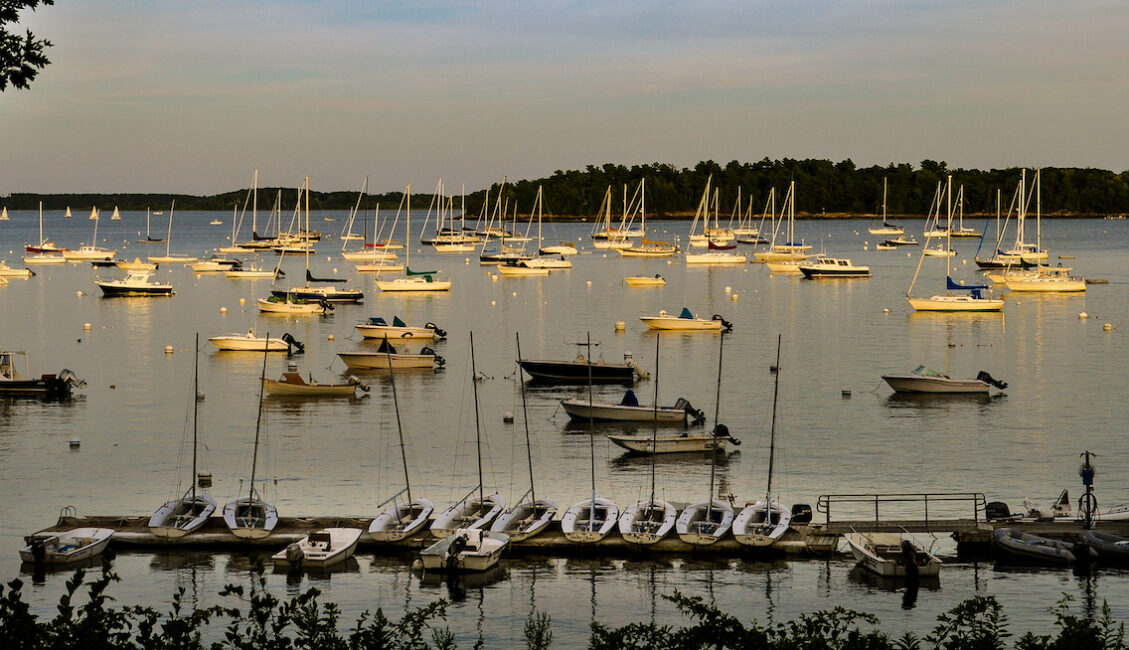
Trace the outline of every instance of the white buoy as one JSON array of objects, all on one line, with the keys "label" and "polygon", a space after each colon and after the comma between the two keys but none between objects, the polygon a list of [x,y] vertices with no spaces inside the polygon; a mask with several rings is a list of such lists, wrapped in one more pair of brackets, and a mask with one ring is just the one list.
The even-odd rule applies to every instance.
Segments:
[{"label": "white buoy", "polygon": [[515,292],[512,292],[512,296],[515,297],[517,296],[516,290]]},{"label": "white buoy", "polygon": [[243,305],[246,303],[246,299],[244,298],[240,298],[239,300],[239,304],[242,305]]},{"label": "white buoy", "polygon": [[626,325],[625,321],[621,320],[617,320],[614,325],[615,331],[620,332],[625,331]]},{"label": "white buoy", "polygon": [[891,310],[888,308],[883,308],[883,313],[890,313]]},{"label": "white buoy", "polygon": [[730,286],[726,286],[724,289],[724,293],[728,294],[732,292],[732,288]]},{"label": "white buoy", "polygon": [[333,273],[338,273],[338,268],[336,267],[333,268]]},{"label": "white buoy", "polygon": [[1088,319],[1089,317],[1088,313],[1084,311],[1078,314],[1078,318],[1081,319]]},{"label": "white buoy", "polygon": [[737,301],[739,299],[739,295],[737,293],[733,293],[731,296],[731,300],[733,301]]},{"label": "white buoy", "polygon": [[464,264],[467,265],[469,265],[470,261],[469,258],[465,258],[464,260]]},{"label": "white buoy", "polygon": [[172,354],[174,350],[173,346],[169,345],[164,346],[164,352],[167,354]]},{"label": "white buoy", "polygon": [[221,306],[220,311],[221,314],[225,314],[229,311],[228,310],[225,306]]},{"label": "white buoy", "polygon": [[83,330],[88,331],[92,330],[92,324],[89,322],[87,322],[83,324]]},{"label": "white buoy", "polygon": [[496,306],[496,301],[494,300],[491,301],[491,306]]},{"label": "white buoy", "polygon": [[498,276],[494,275],[491,275],[492,282],[497,283],[498,279]]},{"label": "white buoy", "polygon": [[80,291],[76,291],[76,296],[78,297],[82,297],[85,295],[83,291],[79,290]]},{"label": "white buoy", "polygon": [[590,280],[586,281],[586,283],[587,288],[592,286],[592,282]]}]

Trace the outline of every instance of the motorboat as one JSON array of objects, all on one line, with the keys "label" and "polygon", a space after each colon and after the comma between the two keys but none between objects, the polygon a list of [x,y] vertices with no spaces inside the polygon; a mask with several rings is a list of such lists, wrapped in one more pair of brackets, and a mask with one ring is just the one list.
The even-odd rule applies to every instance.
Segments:
[{"label": "motorboat", "polygon": [[1085,278],[1068,275],[1070,267],[1051,267],[1039,265],[1032,273],[1022,272],[1005,274],[1002,279],[1002,283],[1012,292],[1069,292],[1078,293],[1087,291]]},{"label": "motorboat", "polygon": [[129,271],[124,279],[118,280],[95,280],[95,284],[101,288],[105,297],[135,297],[172,296],[174,293],[172,285],[148,280],[153,274],[149,271]]},{"label": "motorboat", "polygon": [[547,383],[588,383],[589,379],[592,383],[614,383],[633,384],[637,379],[645,379],[648,375],[635,362],[630,353],[625,353],[623,363],[609,363],[602,360],[591,362],[582,354],[570,361],[517,359],[518,365],[536,381]]},{"label": "motorboat", "polygon": [[881,244],[890,247],[917,246],[921,244],[911,235],[907,236],[902,235],[894,238],[889,238],[882,241]]},{"label": "motorboat", "polygon": [[22,562],[50,565],[61,565],[77,562],[95,557],[102,553],[108,545],[114,532],[113,529],[105,528],[83,527],[60,532],[44,533],[29,536],[25,538],[26,547],[19,551]]},{"label": "motorboat", "polygon": [[155,271],[158,267],[158,263],[149,262],[140,260],[140,258],[136,257],[133,261],[120,260],[115,262],[114,265],[118,268],[127,272],[134,271],[146,271],[150,272]]},{"label": "motorboat", "polygon": [[349,369],[358,370],[417,368],[442,368],[445,364],[444,358],[436,354],[432,348],[426,346],[420,349],[418,353],[401,353],[388,343],[388,339],[383,339],[377,351],[359,351],[338,353],[337,355],[346,365]]},{"label": "motorboat", "polygon": [[656,316],[643,316],[639,318],[649,329],[656,330],[707,331],[723,331],[728,332],[732,330],[732,324],[718,314],[714,314],[710,319],[701,318],[691,312],[685,306],[678,316],[674,316],[662,309]]},{"label": "motorboat", "polygon": [[206,260],[190,263],[189,265],[192,270],[197,273],[212,272],[225,272],[229,270],[241,269],[242,265],[241,261],[237,259],[232,259],[217,255],[213,255]]},{"label": "motorboat", "polygon": [[264,390],[272,396],[281,397],[355,397],[357,389],[368,392],[370,388],[367,384],[362,383],[355,377],[349,376],[347,383],[335,384],[322,384],[311,378],[307,380],[297,371],[297,364],[290,363],[280,379],[276,380],[262,378]]},{"label": "motorboat", "polygon": [[[86,383],[78,378],[72,371],[65,369],[55,374],[44,374],[37,378],[33,378],[29,370],[28,355],[23,351],[0,350],[0,395],[19,395],[58,398],[68,397],[74,387],[84,387]],[[16,357],[23,357],[23,372],[17,369]]]},{"label": "motorboat", "polygon": [[590,402],[586,399],[568,398],[561,400],[561,406],[573,420],[586,420],[624,422],[656,422],[668,424],[687,424],[691,417],[695,425],[703,423],[706,419],[703,411],[694,408],[685,398],[679,398],[673,406],[660,406],[640,404],[634,392],[629,388],[620,402]]},{"label": "motorboat", "polygon": [[34,275],[34,272],[28,268],[14,268],[8,265],[6,261],[0,261],[0,277],[30,277]]},{"label": "motorboat", "polygon": [[312,300],[291,295],[280,297],[272,294],[270,297],[257,299],[258,308],[260,312],[278,314],[326,314],[334,309],[332,305],[322,299],[316,299]]},{"label": "motorboat", "polygon": [[624,283],[628,286],[664,286],[666,282],[665,278],[658,274],[653,275],[655,276],[629,276],[624,278]]},{"label": "motorboat", "polygon": [[527,262],[531,262],[533,258],[523,260],[507,261],[498,265],[497,270],[501,276],[547,276],[550,272],[549,268],[545,267],[528,265]]},{"label": "motorboat", "polygon": [[285,274],[279,269],[265,269],[255,263],[247,267],[240,266],[236,268],[224,269],[224,275],[226,279],[253,279],[274,278]]},{"label": "motorboat", "polygon": [[271,556],[275,566],[310,568],[322,568],[341,563],[353,556],[363,530],[359,528],[325,528],[310,533],[300,541],[293,543]]},{"label": "motorboat", "polygon": [[394,316],[391,325],[381,317],[370,317],[367,322],[356,323],[355,327],[365,339],[402,339],[425,340],[440,340],[446,338],[446,331],[441,329],[434,322],[428,322],[423,326],[409,326],[397,316]]},{"label": "motorboat", "polygon": [[60,253],[54,253],[44,252],[42,253],[35,253],[23,256],[22,259],[25,264],[32,265],[64,264],[66,261],[65,257]]},{"label": "motorboat", "polygon": [[276,352],[291,352],[293,347],[299,353],[304,352],[304,346],[293,338],[290,334],[284,334],[281,338],[257,336],[253,328],[249,328],[246,334],[227,334],[210,337],[209,341],[219,350],[223,351]]},{"label": "motorboat", "polygon": [[849,259],[825,257],[818,257],[813,259],[804,261],[797,265],[799,271],[808,279],[829,278],[849,278],[870,277],[870,267],[854,265]]},{"label": "motorboat", "polygon": [[843,535],[857,563],[864,568],[883,577],[904,578],[938,576],[942,565],[941,560],[925,549],[908,534],[871,532],[867,533],[854,532]]},{"label": "motorboat", "polygon": [[906,374],[889,374],[881,376],[897,393],[968,393],[987,394],[994,387],[1000,390],[1007,389],[1008,383],[996,380],[987,371],[980,371],[975,379],[960,379],[936,372],[920,364],[913,372]]},{"label": "motorboat", "polygon": [[993,532],[993,543],[997,549],[1006,554],[1024,559],[1047,563],[1068,564],[1098,556],[1098,552],[1084,544],[1075,544],[1039,536],[1013,528],[999,528]]},{"label": "motorboat", "polygon": [[620,511],[617,505],[609,499],[598,497],[585,499],[571,506],[562,517],[561,522],[562,533],[569,541],[577,543],[595,543],[607,536],[617,525]]},{"label": "motorboat", "polygon": [[436,542],[419,553],[424,570],[435,571],[460,571],[477,572],[486,571],[495,566],[510,542],[509,536],[503,533],[474,529],[458,529],[448,536]]},{"label": "motorboat", "polygon": [[453,283],[449,280],[434,280],[433,273],[415,272],[407,267],[406,276],[389,280],[376,280],[377,287],[386,292],[416,292],[425,291],[430,292],[449,291]]}]

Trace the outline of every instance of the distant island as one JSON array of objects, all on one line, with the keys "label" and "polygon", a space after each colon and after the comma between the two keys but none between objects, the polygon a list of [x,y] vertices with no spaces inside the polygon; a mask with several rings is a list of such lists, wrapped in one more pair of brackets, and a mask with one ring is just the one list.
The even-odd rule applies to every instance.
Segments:
[{"label": "distant island", "polygon": [[[925,160],[916,167],[907,163],[859,168],[849,159],[837,163],[820,159],[764,159],[754,163],[701,161],[691,169],[663,163],[627,166],[614,164],[590,165],[583,170],[557,171],[547,178],[522,180],[472,192],[466,195],[467,216],[493,211],[500,192],[511,216],[516,204],[519,214],[528,214],[539,186],[544,188],[545,218],[556,220],[592,219],[598,212],[608,185],[613,188],[613,216],[618,216],[625,183],[631,193],[642,178],[646,180],[646,207],[648,219],[692,218],[708,177],[718,190],[718,213],[726,221],[737,208],[738,187],[742,197],[741,209],[760,216],[771,188],[776,188],[777,210],[791,180],[796,182],[795,211],[800,218],[870,217],[881,213],[883,177],[888,181],[887,214],[898,217],[922,217],[927,214],[938,183],[952,173],[954,186],[964,185],[965,217],[996,215],[997,193],[1005,215],[1014,198],[1021,169],[949,169],[947,163]],[[1055,167],[1042,169],[1041,207],[1044,217],[1092,217],[1129,213],[1129,171]],[[0,204],[11,210],[36,210],[41,200],[45,210],[84,209],[165,210],[175,198],[177,210],[227,211],[244,206],[250,190],[244,188],[209,196],[174,194],[49,194],[15,193],[0,198]],[[351,210],[357,203],[357,191],[310,192],[311,210]],[[279,195],[283,212],[294,210],[298,188],[259,188],[259,210],[269,209]],[[361,210],[396,209],[402,201],[402,191],[361,196]],[[430,193],[412,193],[412,208],[426,210],[435,198]],[[461,209],[462,197],[455,197],[455,210]],[[1034,199],[1029,197],[1029,211],[1034,212]]]}]

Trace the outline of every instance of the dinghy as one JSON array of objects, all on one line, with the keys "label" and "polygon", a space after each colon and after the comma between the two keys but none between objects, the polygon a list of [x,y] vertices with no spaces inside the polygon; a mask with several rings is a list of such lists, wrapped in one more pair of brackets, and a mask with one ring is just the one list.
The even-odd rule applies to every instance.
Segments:
[{"label": "dinghy", "polygon": [[1114,535],[1093,530],[1087,530],[1082,533],[1082,540],[1093,549],[1102,560],[1122,561],[1129,560],[1129,537]]},{"label": "dinghy", "polygon": [[334,384],[322,384],[311,378],[307,380],[297,371],[297,364],[290,363],[280,379],[276,380],[263,378],[262,383],[265,390],[271,395],[277,397],[304,397],[308,398],[325,397],[355,397],[357,389],[367,393],[370,389],[368,385],[360,382],[356,377],[350,376],[346,383]]},{"label": "dinghy", "polygon": [[420,557],[424,570],[435,571],[462,571],[479,572],[488,570],[497,564],[504,550],[509,546],[510,538],[506,534],[469,528],[460,528],[420,552]]},{"label": "dinghy", "polygon": [[363,531],[358,528],[326,528],[311,533],[298,542],[292,543],[272,556],[275,566],[302,568],[322,568],[341,563],[353,556],[360,537]]},{"label": "dinghy", "polygon": [[685,306],[678,316],[670,315],[663,309],[655,316],[643,316],[639,318],[650,330],[708,331],[728,332],[732,330],[732,323],[726,320],[719,314],[715,314],[709,319],[700,318],[691,312]]},{"label": "dinghy", "polygon": [[1068,564],[1081,560],[1090,559],[1091,554],[1096,557],[1096,552],[1082,544],[1074,544],[1035,535],[1011,528],[999,528],[993,534],[993,542],[996,548],[1006,554],[1025,559],[1048,563]]},{"label": "dinghy", "polygon": [[26,547],[19,551],[22,562],[51,565],[61,565],[89,559],[101,554],[108,545],[114,530],[107,528],[96,528],[87,527],[72,529],[64,532],[32,535],[25,538]]},{"label": "dinghy", "polygon": [[938,576],[942,564],[941,560],[926,550],[908,534],[886,533],[864,533],[852,532],[844,536],[857,563],[864,568],[883,577],[895,577],[904,578]]},{"label": "dinghy", "polygon": [[586,399],[568,398],[561,400],[560,405],[573,420],[591,420],[605,422],[657,422],[667,424],[679,424],[686,425],[692,417],[694,426],[705,422],[705,413],[695,408],[684,398],[679,398],[673,406],[657,406],[653,404],[640,404],[634,392],[628,388],[621,402],[594,402],[590,404]]}]

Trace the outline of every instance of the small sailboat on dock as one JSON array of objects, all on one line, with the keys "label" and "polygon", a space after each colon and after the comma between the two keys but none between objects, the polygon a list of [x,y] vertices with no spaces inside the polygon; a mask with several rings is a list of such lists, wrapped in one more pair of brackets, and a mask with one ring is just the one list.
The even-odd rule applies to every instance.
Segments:
[{"label": "small sailboat on dock", "polygon": [[[249,539],[258,539],[271,535],[278,522],[278,515],[276,507],[264,499],[256,488],[256,476],[261,436],[261,426],[264,385],[260,384],[260,390],[252,455],[250,479],[247,496],[239,496],[226,504],[223,510],[223,518],[231,533],[237,537]],[[262,372],[265,374],[269,345],[264,342]]]}]

